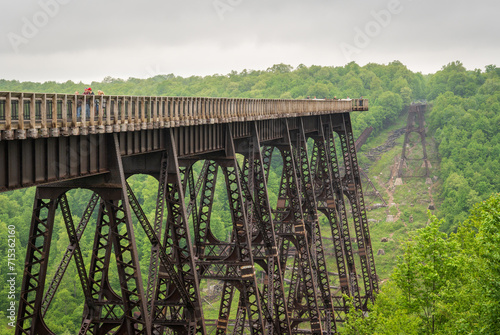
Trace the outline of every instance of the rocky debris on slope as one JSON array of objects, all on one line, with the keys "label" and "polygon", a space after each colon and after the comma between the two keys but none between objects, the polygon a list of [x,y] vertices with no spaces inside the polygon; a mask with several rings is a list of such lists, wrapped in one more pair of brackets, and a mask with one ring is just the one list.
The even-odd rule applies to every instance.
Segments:
[{"label": "rocky debris on slope", "polygon": [[390,133],[390,134],[387,140],[383,145],[376,147],[372,149],[366,153],[366,157],[373,161],[379,160],[378,159],[381,154],[386,152],[393,148],[396,144],[396,140],[405,133],[406,129],[407,128],[400,128]]}]

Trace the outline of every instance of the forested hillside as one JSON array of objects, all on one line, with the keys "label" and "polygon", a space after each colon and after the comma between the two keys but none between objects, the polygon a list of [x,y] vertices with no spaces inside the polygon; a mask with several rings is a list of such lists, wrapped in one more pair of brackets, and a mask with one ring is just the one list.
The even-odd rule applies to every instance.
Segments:
[{"label": "forested hillside", "polygon": [[[102,82],[83,83],[56,82],[37,83],[0,80],[0,91],[60,93],[74,93],[90,86],[94,91],[101,90],[110,95],[144,95],[299,99],[308,97],[327,98],[363,97],[370,99],[370,111],[352,114],[355,137],[370,125],[375,129],[359,155],[361,164],[378,187],[392,188],[384,171],[390,170],[401,150],[400,138],[396,137],[391,154],[370,162],[364,155],[387,141],[397,129],[405,126],[405,106],[416,100],[427,100],[431,107],[426,117],[430,150],[437,153],[432,172],[436,174],[435,186],[429,192],[434,192],[436,209],[430,225],[425,214],[415,215],[415,222],[409,222],[413,204],[404,207],[399,221],[387,228],[395,231],[400,226],[401,235],[394,244],[392,257],[377,256],[381,266],[382,279],[387,279],[392,269],[397,268],[391,280],[383,286],[381,295],[370,317],[364,320],[354,318],[345,330],[351,334],[379,333],[383,334],[410,333],[404,330],[413,329],[415,334],[442,333],[451,325],[458,325],[449,334],[470,333],[479,327],[473,319],[481,314],[485,322],[500,322],[493,317],[498,309],[498,282],[488,282],[489,276],[499,279],[498,268],[490,266],[499,260],[499,240],[494,241],[499,232],[498,195],[477,207],[468,221],[469,213],[475,204],[487,199],[500,189],[500,69],[492,65],[483,70],[467,71],[460,62],[450,63],[434,74],[424,75],[413,72],[397,60],[387,65],[369,64],[361,67],[354,62],[342,67],[300,66],[296,68],[280,63],[265,70],[246,70],[223,75],[184,78],[173,75],[160,75],[147,79],[122,79],[106,77]],[[0,232],[5,235],[8,225],[15,225],[18,243],[17,273],[22,273],[33,202],[34,188],[0,194]],[[74,333],[80,322],[83,301],[76,269],[72,265],[48,313],[47,322],[57,334]],[[154,202],[146,201],[156,196],[158,183],[152,177],[136,176],[129,181],[149,217],[154,215]],[[219,238],[227,236],[231,225],[223,188],[219,186],[212,218]],[[57,216],[51,255],[62,255],[68,243],[63,219]],[[76,223],[79,219],[91,193],[85,189],[70,192]],[[278,163],[273,162],[269,186],[271,201],[275,201],[281,169]],[[477,308],[465,315],[459,311],[480,292],[488,311]],[[140,243],[141,270],[145,276],[149,263],[149,243]],[[2,315],[7,308],[7,300],[1,299],[0,304],[0,334],[12,334],[5,326],[6,318]],[[86,233],[81,244],[85,259],[89,259],[93,236]],[[425,181],[420,184],[406,184],[413,192],[427,193]],[[367,217],[391,214],[394,207],[369,212]],[[412,241],[400,247],[399,242],[409,239],[408,233],[422,227],[422,231],[412,237]],[[386,226],[380,224],[372,228],[377,238],[381,237]],[[427,204],[416,204],[414,210],[424,214]],[[137,229],[137,241],[147,241],[146,235]],[[49,272],[53,273],[60,260],[52,260]],[[7,245],[0,242],[0,252],[6,255]],[[432,255],[442,257],[430,264],[428,258]],[[477,277],[472,276],[474,267],[481,270]],[[6,282],[6,274],[1,272],[0,281]],[[118,286],[117,278],[112,279],[111,286]],[[483,253],[480,249],[486,247],[491,252]],[[7,286],[0,293],[7,296]],[[494,334],[491,330],[492,325],[485,333]],[[396,256],[405,254],[398,262]],[[418,266],[423,262],[429,266]]]}]

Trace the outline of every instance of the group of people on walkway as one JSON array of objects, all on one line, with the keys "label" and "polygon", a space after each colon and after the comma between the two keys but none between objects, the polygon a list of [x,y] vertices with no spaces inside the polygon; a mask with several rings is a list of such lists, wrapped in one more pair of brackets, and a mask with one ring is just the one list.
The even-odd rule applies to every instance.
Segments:
[{"label": "group of people on walkway", "polygon": [[[81,113],[83,101],[82,99],[78,99],[77,104],[77,118],[81,117]],[[95,95],[91,88],[89,87],[84,89],[83,95]],[[90,102],[91,101],[87,100],[86,105],[86,118],[90,117]],[[95,100],[96,107],[96,111],[98,111],[99,107],[99,100]],[[98,90],[98,95],[104,95],[104,93],[102,90]],[[76,90],[75,95],[79,95],[81,94],[77,91]],[[105,107],[105,101],[102,106]]]}]

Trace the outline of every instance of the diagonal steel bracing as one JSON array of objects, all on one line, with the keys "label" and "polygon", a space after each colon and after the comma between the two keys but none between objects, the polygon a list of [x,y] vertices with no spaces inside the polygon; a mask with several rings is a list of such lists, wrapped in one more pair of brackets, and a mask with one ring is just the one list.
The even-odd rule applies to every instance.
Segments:
[{"label": "diagonal steel bracing", "polygon": [[[93,193],[89,202],[84,212],[79,224],[76,228],[75,235],[76,233],[76,240],[71,241],[67,248],[57,269],[44,296],[42,304],[42,314],[44,317],[66,271],[69,264],[77,248],[76,245],[80,240],[88,224],[96,206],[99,200],[97,193]],[[71,216],[65,216],[65,220],[66,220]],[[69,221],[64,221],[70,223]]]}]

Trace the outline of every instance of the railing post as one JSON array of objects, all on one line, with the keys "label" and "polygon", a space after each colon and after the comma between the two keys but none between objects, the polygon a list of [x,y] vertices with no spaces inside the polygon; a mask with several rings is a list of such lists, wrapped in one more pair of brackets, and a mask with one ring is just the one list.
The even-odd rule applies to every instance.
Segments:
[{"label": "railing post", "polygon": [[[147,125],[147,118],[146,114],[147,110],[146,99],[147,98],[144,97],[140,98],[140,102],[143,102],[139,104],[141,113],[141,129],[144,130],[148,128]],[[139,102],[139,99],[138,100]]]},{"label": "railing post", "polygon": [[9,140],[13,139],[12,122],[12,96],[11,92],[8,92],[6,96],[5,111],[5,128],[4,135],[5,139]]},{"label": "railing post", "polygon": [[59,136],[58,119],[58,115],[57,102],[58,98],[57,94],[54,94],[52,98],[52,119],[50,129],[50,136],[57,137]]},{"label": "railing post", "polygon": [[[105,128],[106,133],[119,132],[119,127],[115,126],[118,124],[118,102],[116,97],[114,97],[114,100],[111,96],[107,99],[103,98],[103,111],[104,109],[104,104],[106,104],[106,119]],[[113,112],[113,122],[111,122],[111,115]]]},{"label": "railing post", "polygon": [[96,128],[97,133],[103,133],[105,132],[104,119],[104,110],[103,97],[101,94],[94,98],[96,99],[95,106],[97,107],[98,121],[97,126],[97,130]]},{"label": "railing post", "polygon": [[133,105],[135,106],[134,121],[133,119],[134,125],[134,130],[140,130],[141,128],[141,113],[140,108],[139,97],[133,97]]},{"label": "railing post", "polygon": [[120,116],[121,114],[120,121],[120,127],[121,131],[126,131],[127,129],[127,123],[128,123],[126,119],[126,99],[123,95],[122,97],[117,99],[117,101],[120,101],[121,99],[121,105]]},{"label": "railing post", "polygon": [[154,97],[151,102],[152,106],[152,124],[154,129],[160,128],[159,127],[158,110],[158,106],[159,102],[158,97]]},{"label": "railing post", "polygon": [[41,109],[41,136],[44,137],[48,137],[49,135],[47,127],[47,99],[46,94],[43,94],[42,96]]},{"label": "railing post", "polygon": [[24,128],[24,95],[22,92],[19,96],[19,100],[18,107],[19,105],[18,122],[18,128],[16,138],[19,139],[26,139],[26,132]]},{"label": "railing post", "polygon": [[68,96],[65,94],[62,101],[62,119],[61,132],[63,136],[68,136],[70,135],[68,125]]},{"label": "railing post", "polygon": [[96,113],[95,107],[95,103],[96,103],[95,99],[95,95],[89,95],[89,100],[90,100],[89,104],[90,110],[89,131],[91,134],[95,134],[96,133],[95,120],[95,111]]}]

